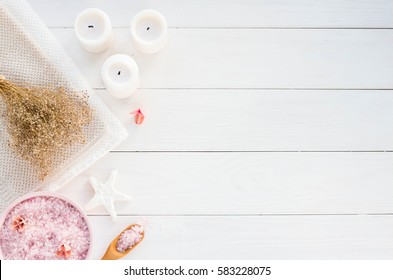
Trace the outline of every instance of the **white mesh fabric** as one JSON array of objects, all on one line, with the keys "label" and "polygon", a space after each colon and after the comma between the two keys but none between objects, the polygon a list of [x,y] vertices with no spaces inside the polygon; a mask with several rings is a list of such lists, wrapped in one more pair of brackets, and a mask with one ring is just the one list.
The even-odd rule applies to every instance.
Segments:
[{"label": "white mesh fabric", "polygon": [[60,154],[55,163],[55,171],[42,182],[38,180],[37,170],[28,162],[17,157],[8,146],[8,135],[4,118],[5,106],[0,98],[0,156],[0,212],[15,199],[33,190],[42,189],[53,191],[57,190],[68,181],[92,164],[127,137],[127,133],[118,121],[95,94],[87,83],[71,60],[28,4],[23,0],[0,0],[0,74],[13,82],[38,85],[60,85],[76,91],[86,93],[89,97],[89,103],[94,111],[93,121],[84,129],[86,140],[86,144],[74,145],[65,152]]}]

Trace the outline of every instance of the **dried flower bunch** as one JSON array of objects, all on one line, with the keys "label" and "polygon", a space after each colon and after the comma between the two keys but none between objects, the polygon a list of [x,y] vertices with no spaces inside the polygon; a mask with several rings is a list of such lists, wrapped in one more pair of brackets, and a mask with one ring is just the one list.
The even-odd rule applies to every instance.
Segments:
[{"label": "dried flower bunch", "polygon": [[4,115],[7,121],[7,129],[10,137],[9,142],[10,146],[17,155],[28,161],[37,168],[40,180],[42,180],[52,172],[54,168],[54,161],[66,147],[76,143],[84,143],[85,139],[83,132],[83,126],[89,123],[92,118],[92,111],[87,102],[87,98],[85,95],[67,91],[65,88],[27,86],[23,85],[17,85],[6,79],[0,75],[0,95],[6,105],[6,111]]}]

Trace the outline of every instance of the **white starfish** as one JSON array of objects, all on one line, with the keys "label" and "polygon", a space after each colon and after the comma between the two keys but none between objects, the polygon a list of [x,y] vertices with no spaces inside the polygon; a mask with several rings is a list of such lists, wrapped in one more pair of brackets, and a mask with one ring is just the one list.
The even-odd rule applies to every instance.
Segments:
[{"label": "white starfish", "polygon": [[121,193],[114,189],[117,172],[116,170],[113,170],[110,176],[105,183],[101,183],[92,177],[89,178],[89,182],[92,188],[94,189],[95,193],[94,197],[85,205],[85,209],[88,211],[100,205],[104,206],[110,215],[113,221],[116,221],[117,217],[114,205],[114,201],[129,201],[132,199],[128,195]]}]

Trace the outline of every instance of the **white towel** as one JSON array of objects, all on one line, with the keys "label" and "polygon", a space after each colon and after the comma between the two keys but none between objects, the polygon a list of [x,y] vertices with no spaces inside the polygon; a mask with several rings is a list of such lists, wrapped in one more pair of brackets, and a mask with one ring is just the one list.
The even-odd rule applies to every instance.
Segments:
[{"label": "white towel", "polygon": [[[31,8],[24,0],[0,0],[0,74],[12,82],[39,85],[58,85],[86,93],[89,97],[89,103],[93,109],[94,115],[93,121],[85,129],[86,143],[72,146],[64,153],[59,154],[55,164],[55,171],[42,182],[38,180],[37,170],[26,161],[17,157],[8,146],[8,136],[5,119],[0,116],[0,211],[20,196],[37,189],[55,191],[92,164],[127,137],[127,132],[109,110],[95,94],[72,61]],[[0,99],[0,114],[4,114],[5,106]]]}]

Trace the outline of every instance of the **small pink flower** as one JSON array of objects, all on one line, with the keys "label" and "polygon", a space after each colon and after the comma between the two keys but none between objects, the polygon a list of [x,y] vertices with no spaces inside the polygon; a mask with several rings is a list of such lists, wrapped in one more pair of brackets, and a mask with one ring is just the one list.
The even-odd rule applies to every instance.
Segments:
[{"label": "small pink flower", "polygon": [[71,247],[67,244],[61,244],[58,249],[56,253],[58,257],[62,257],[66,258],[70,257],[72,252],[71,251]]},{"label": "small pink flower", "polygon": [[26,222],[25,218],[19,215],[15,217],[14,217],[11,225],[11,229],[19,232],[23,232],[25,230]]},{"label": "small pink flower", "polygon": [[142,124],[144,120],[144,115],[140,109],[137,110],[132,112],[129,114],[135,115],[135,123],[138,125]]}]

